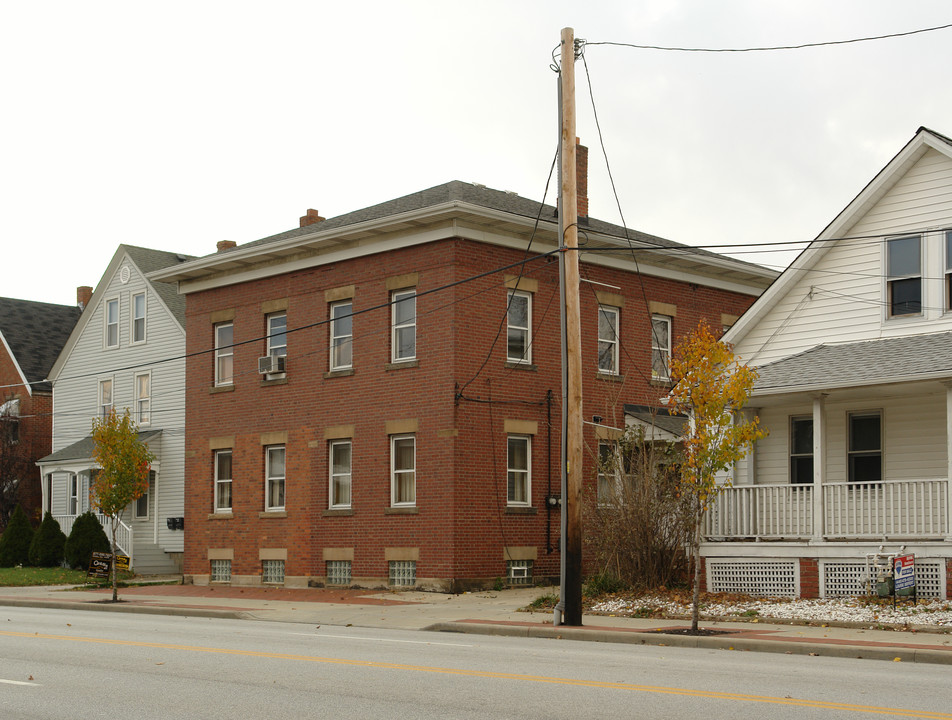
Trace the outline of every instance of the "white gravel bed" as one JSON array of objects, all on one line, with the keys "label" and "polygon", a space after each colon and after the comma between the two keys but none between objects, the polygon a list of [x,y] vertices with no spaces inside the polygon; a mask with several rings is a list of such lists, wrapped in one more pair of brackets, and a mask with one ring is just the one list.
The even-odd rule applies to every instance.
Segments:
[{"label": "white gravel bed", "polygon": [[[891,605],[866,604],[857,598],[839,598],[835,599],[754,599],[720,603],[716,602],[702,603],[701,617],[736,617],[740,619],[788,619],[815,622],[845,622],[922,625],[952,628],[952,602],[943,600],[922,600],[914,607],[910,601],[898,602],[895,611]],[[655,613],[667,616],[690,615],[692,606],[659,596],[644,596],[636,599],[617,599],[601,602],[590,608],[595,612],[612,615],[648,616]]]}]

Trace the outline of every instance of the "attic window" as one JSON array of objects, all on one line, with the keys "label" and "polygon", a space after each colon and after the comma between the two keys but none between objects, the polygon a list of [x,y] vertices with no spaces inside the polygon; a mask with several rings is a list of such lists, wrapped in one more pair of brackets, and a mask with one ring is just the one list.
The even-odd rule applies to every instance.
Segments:
[{"label": "attic window", "polygon": [[906,237],[889,239],[886,244],[887,278],[887,301],[890,317],[908,316],[922,314],[921,242],[920,235]]}]

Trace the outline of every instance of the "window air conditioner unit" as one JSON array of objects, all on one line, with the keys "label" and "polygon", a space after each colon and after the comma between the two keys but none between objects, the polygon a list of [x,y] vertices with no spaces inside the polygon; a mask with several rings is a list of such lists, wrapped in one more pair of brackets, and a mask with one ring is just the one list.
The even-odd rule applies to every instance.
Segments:
[{"label": "window air conditioner unit", "polygon": [[259,374],[276,374],[286,372],[286,356],[277,356],[267,355],[269,356],[260,357],[258,361],[258,370]]}]

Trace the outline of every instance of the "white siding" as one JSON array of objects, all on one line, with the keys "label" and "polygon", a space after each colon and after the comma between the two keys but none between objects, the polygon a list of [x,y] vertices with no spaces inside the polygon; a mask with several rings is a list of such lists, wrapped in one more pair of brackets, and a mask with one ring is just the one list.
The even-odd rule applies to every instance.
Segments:
[{"label": "white siding", "polygon": [[[945,312],[944,273],[944,229],[952,227],[952,159],[930,148],[869,211],[844,234],[858,239],[837,242],[746,335],[737,342],[735,349],[740,356],[754,365],[760,365],[801,352],[822,343],[859,341],[891,336],[916,334],[952,329],[952,313]],[[921,318],[886,319],[884,300],[884,237],[914,231],[923,233],[923,304],[925,309]]]},{"label": "white siding", "polygon": [[[133,414],[135,405],[134,375],[151,370],[151,421],[140,430],[162,430],[162,435],[150,444],[158,468],[158,493],[151,499],[149,522],[133,521],[133,507],[124,512],[124,521],[135,525],[135,545],[151,544],[157,530],[158,546],[167,552],[183,552],[183,532],[167,530],[165,517],[184,516],[184,465],[185,387],[185,333],[130,259],[124,256],[111,277],[104,277],[105,288],[64,363],[54,388],[53,452],[62,449],[90,435],[92,421],[98,411],[100,378],[113,378],[113,401],[118,413],[128,408]],[[133,345],[131,341],[131,296],[144,291],[147,295],[146,342]],[[120,298],[119,348],[104,348],[104,299]],[[58,508],[65,491],[58,474],[54,479],[54,507]],[[130,269],[128,283],[120,282],[120,269],[124,266]],[[169,358],[180,358],[169,362],[158,362]]]}]

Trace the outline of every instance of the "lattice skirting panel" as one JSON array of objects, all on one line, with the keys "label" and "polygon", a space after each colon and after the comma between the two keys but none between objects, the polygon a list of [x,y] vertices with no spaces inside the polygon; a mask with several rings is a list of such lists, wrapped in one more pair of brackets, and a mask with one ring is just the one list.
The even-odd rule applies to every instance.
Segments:
[{"label": "lattice skirting panel", "polygon": [[[866,576],[866,562],[846,561],[821,561],[820,565],[821,597],[860,596],[866,594],[865,580]],[[916,559],[915,567],[917,594],[921,597],[944,597],[945,589],[944,565],[942,561]]]},{"label": "lattice skirting panel", "polygon": [[712,592],[735,592],[758,596],[787,597],[797,597],[799,593],[799,563],[795,560],[749,561],[745,560],[722,560],[707,558],[708,589]]}]

